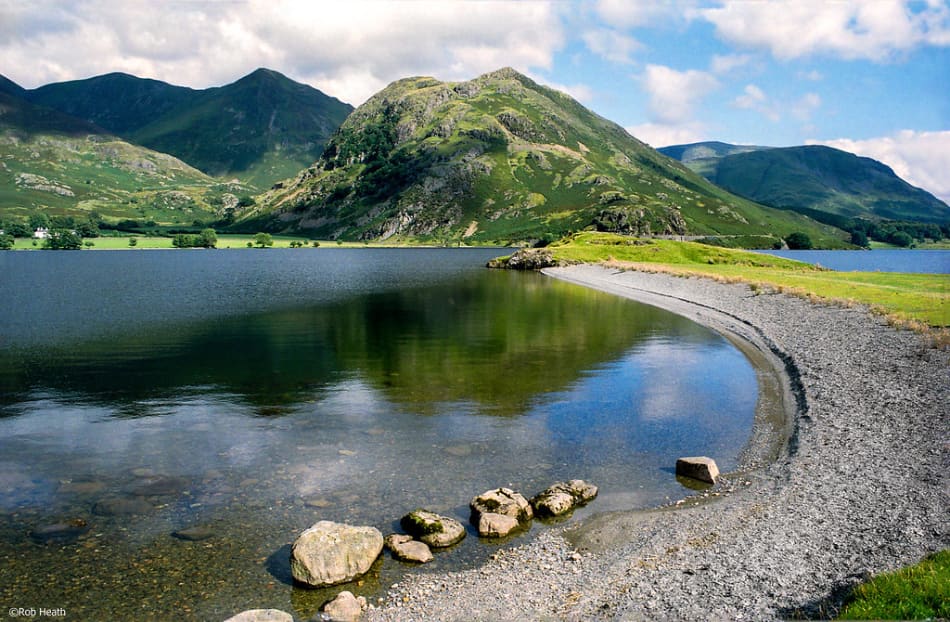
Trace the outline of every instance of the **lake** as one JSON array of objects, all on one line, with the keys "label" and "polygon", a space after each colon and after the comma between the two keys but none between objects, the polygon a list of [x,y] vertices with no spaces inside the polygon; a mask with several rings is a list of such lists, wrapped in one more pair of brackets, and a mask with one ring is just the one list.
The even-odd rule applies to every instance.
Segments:
[{"label": "lake", "polygon": [[[288,547],[300,532],[321,519],[369,525],[391,534],[404,513],[420,506],[467,521],[471,496],[504,485],[531,496],[556,481],[579,477],[600,486],[600,497],[569,520],[596,512],[663,505],[688,493],[673,476],[675,458],[685,455],[713,455],[724,472],[734,468],[750,434],[758,396],[755,368],[721,335],[668,312],[533,274],[485,270],[484,263],[503,251],[488,249],[322,249],[0,253],[0,557],[0,591],[9,606],[64,607],[70,619],[223,619],[243,609],[274,606],[306,619],[342,588],[375,598],[407,572],[445,571],[479,564],[505,543],[479,541],[475,532],[424,567],[410,567],[384,554],[363,581],[329,590],[307,590],[291,584]],[[207,539],[189,541],[171,534],[191,527]],[[537,520],[520,542],[549,527]],[[63,532],[50,526],[82,520]]]},{"label": "lake", "polygon": [[838,271],[870,271],[917,273],[936,273],[941,274],[950,273],[950,250],[930,249],[879,249],[870,251],[814,250],[792,250],[760,251],[769,254],[823,266]]}]

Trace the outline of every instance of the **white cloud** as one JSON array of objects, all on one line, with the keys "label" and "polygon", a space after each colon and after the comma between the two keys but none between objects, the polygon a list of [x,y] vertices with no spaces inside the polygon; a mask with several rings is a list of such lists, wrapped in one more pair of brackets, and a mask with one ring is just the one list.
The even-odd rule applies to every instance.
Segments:
[{"label": "white cloud", "polygon": [[564,33],[555,2],[406,0],[402,1],[361,0],[342,3],[316,3],[305,0],[246,0],[242,2],[178,2],[174,4],[112,0],[79,0],[68,3],[48,0],[25,3],[0,3],[0,51],[8,77],[26,87],[120,70],[187,86],[202,87],[230,82],[260,66],[275,69],[356,105],[390,81],[409,75],[431,75],[445,79],[465,79],[509,64],[520,70],[551,69],[554,53],[564,45]]},{"label": "white cloud", "polygon": [[680,125],[691,120],[695,106],[710,92],[718,88],[719,83],[712,74],[696,70],[678,71],[666,66],[650,64],[640,79],[649,96],[649,107],[653,122],[657,121],[664,125]]},{"label": "white cloud", "polygon": [[649,0],[597,0],[595,4],[595,11],[604,22],[612,26],[625,28],[652,25],[662,22],[674,21],[689,17],[692,12],[692,8],[698,4],[697,0],[667,0],[663,1]]},{"label": "white cloud", "polygon": [[735,98],[733,104],[739,108],[753,110],[761,114],[773,122],[779,121],[781,117],[776,104],[767,96],[761,88],[753,84],[748,84],[744,89],[742,94]]},{"label": "white cloud", "polygon": [[694,143],[709,140],[709,135],[704,125],[698,122],[687,122],[679,124],[647,123],[625,128],[628,133],[640,140],[655,148],[673,145]]},{"label": "white cloud", "polygon": [[843,138],[831,140],[809,140],[807,144],[822,144],[881,161],[891,167],[896,174],[913,185],[927,190],[945,202],[950,203],[950,176],[946,175],[950,168],[950,131],[924,131],[904,130],[889,136],[860,140]]},{"label": "white cloud", "polygon": [[583,40],[590,51],[611,62],[625,64],[633,64],[633,53],[642,48],[641,44],[634,38],[611,29],[605,28],[587,30],[582,36]]},{"label": "white cloud", "polygon": [[801,71],[796,74],[798,78],[803,80],[816,82],[823,80],[824,77],[822,73],[817,70],[813,70],[809,71]]},{"label": "white cloud", "polygon": [[744,54],[731,54],[727,55],[714,55],[711,62],[711,69],[714,74],[727,74],[738,68],[748,65],[752,60],[752,56]]},{"label": "white cloud", "polygon": [[831,2],[824,0],[773,0],[769,2],[752,2],[745,0],[726,0],[721,7],[701,9],[696,13],[715,25],[719,37],[738,45],[768,50],[779,59],[790,59],[816,54],[828,54],[848,59],[867,59],[875,61],[885,61],[901,53],[923,45],[950,46],[950,8],[939,0],[932,0],[924,7],[901,0],[838,0]]},{"label": "white cloud", "polygon": [[810,121],[815,111],[821,106],[822,102],[821,97],[815,93],[807,93],[792,105],[792,115],[801,121]]}]

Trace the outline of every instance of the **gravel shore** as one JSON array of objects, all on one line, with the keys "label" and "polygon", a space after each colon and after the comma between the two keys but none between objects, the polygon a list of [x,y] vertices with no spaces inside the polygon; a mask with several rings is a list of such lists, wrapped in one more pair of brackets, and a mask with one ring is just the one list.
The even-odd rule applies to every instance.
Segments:
[{"label": "gravel shore", "polygon": [[384,606],[367,613],[368,620],[719,620],[759,620],[832,616],[851,587],[871,575],[918,561],[925,554],[950,547],[950,450],[950,353],[932,348],[924,336],[891,328],[864,309],[819,305],[781,294],[752,292],[748,286],[723,284],[704,279],[611,270],[593,265],[546,269],[548,275],[667,308],[743,341],[780,371],[776,397],[786,405],[784,421],[760,419],[741,467],[717,485],[718,496],[691,498],[675,507],[597,515],[577,525],[545,532],[532,542],[500,552],[483,568],[440,575],[420,573],[392,589]]}]

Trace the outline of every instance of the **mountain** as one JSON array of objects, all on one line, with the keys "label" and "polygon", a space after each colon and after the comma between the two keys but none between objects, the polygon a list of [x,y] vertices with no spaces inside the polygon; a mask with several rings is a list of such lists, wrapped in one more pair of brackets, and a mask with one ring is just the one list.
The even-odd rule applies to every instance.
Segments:
[{"label": "mountain", "polygon": [[19,97],[23,97],[27,90],[4,76],[0,75],[0,93]]},{"label": "mountain", "polygon": [[875,160],[824,146],[805,146],[781,148],[755,148],[751,151],[718,149],[719,156],[708,156],[686,160],[690,153],[697,153],[695,144],[663,148],[666,154],[683,159],[686,164],[718,185],[739,195],[767,205],[809,213],[813,210],[838,216],[940,223],[950,221],[950,206],[923,190],[910,185],[895,174],[891,168]]},{"label": "mountain", "polygon": [[348,239],[406,238],[481,243],[538,240],[591,226],[637,233],[700,234],[787,234],[798,229],[830,244],[836,241],[831,231],[795,214],[769,209],[730,194],[633,138],[623,128],[592,113],[567,95],[538,84],[511,69],[502,69],[467,82],[449,83],[422,76],[395,81],[353,112],[332,138],[316,164],[261,196],[256,206],[243,215],[245,227],[305,231],[319,236]]},{"label": "mountain", "polygon": [[764,147],[741,145],[736,145],[715,141],[708,141],[696,143],[663,147],[656,149],[661,153],[686,164],[691,170],[705,176],[714,169],[717,162],[722,158],[729,155],[769,148]]},{"label": "mountain", "polygon": [[0,217],[23,222],[34,212],[84,218],[95,212],[108,221],[138,219],[170,225],[190,225],[196,220],[209,221],[223,214],[227,207],[234,207],[249,190],[232,184],[222,184],[174,157],[131,144],[89,122],[6,93],[0,93]]},{"label": "mountain", "polygon": [[174,155],[210,175],[236,178],[265,188],[311,164],[321,154],[326,141],[351,111],[352,107],[309,86],[295,82],[275,71],[259,69],[231,84],[202,90],[197,90],[119,73],[48,85],[26,92],[29,100],[90,121],[130,141],[152,149]]}]

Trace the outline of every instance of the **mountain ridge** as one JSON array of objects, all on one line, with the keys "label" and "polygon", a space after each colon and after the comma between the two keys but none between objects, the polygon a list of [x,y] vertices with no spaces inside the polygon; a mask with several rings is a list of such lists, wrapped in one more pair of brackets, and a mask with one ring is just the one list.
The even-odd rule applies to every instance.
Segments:
[{"label": "mountain ridge", "polygon": [[928,192],[913,186],[895,174],[889,166],[876,160],[829,147],[818,145],[744,148],[726,143],[698,143],[661,148],[661,152],[686,158],[711,144],[724,145],[729,148],[708,148],[708,152],[721,154],[684,160],[685,164],[711,181],[734,193],[770,206],[801,211],[812,210],[846,218],[863,218],[875,220],[901,220],[936,223],[950,222],[950,206]]},{"label": "mountain ridge", "polygon": [[394,81],[353,112],[334,135],[318,161],[292,179],[280,183],[243,216],[246,227],[261,226],[276,231],[300,230],[332,238],[354,239],[423,238],[485,243],[516,240],[532,241],[597,225],[637,233],[745,234],[753,231],[784,235],[801,228],[832,243],[832,232],[805,218],[756,205],[713,186],[681,164],[662,155],[627,133],[622,127],[590,111],[568,95],[539,84],[510,68],[503,68],[464,82],[443,82],[423,75]]},{"label": "mountain ridge", "polygon": [[273,70],[259,68],[231,83],[205,89],[193,89],[156,80],[115,72],[89,78],[51,84],[24,91],[23,98],[92,122],[127,140],[177,157],[213,176],[236,177],[265,188],[311,164],[320,154],[327,139],[352,110],[352,106],[307,85],[296,82]]}]

